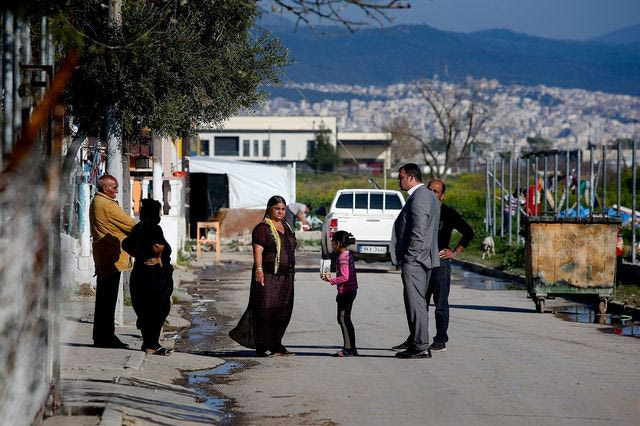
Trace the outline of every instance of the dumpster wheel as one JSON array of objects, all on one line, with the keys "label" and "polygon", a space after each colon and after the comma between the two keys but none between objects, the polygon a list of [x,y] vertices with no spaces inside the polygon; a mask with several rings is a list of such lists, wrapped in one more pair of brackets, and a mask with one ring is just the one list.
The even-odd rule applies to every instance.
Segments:
[{"label": "dumpster wheel", "polygon": [[543,297],[539,297],[535,300],[536,312],[542,314],[543,314],[545,310],[545,298]]}]

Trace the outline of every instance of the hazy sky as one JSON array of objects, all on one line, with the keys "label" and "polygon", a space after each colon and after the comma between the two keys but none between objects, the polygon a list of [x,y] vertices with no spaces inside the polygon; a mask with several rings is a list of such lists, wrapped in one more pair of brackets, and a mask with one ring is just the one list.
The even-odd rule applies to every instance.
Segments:
[{"label": "hazy sky", "polygon": [[640,24],[640,0],[410,0],[412,9],[394,12],[394,23],[424,23],[439,29],[462,32],[469,32],[493,28],[503,28],[528,34],[551,38],[572,39],[588,39],[610,31],[633,25]]}]

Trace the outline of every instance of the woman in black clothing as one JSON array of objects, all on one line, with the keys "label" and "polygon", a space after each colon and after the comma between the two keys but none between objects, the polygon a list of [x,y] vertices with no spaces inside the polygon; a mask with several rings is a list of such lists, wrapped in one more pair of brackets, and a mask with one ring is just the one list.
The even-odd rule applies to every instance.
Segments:
[{"label": "woman in black clothing", "polygon": [[274,196],[269,199],[263,221],[253,228],[252,239],[254,261],[248,307],[236,327],[229,332],[230,337],[245,347],[255,348],[257,357],[294,355],[284,347],[281,341],[291,318],[294,299],[294,281],[296,238],[294,233],[285,220],[286,202],[281,196]]},{"label": "woman in black clothing", "polygon": [[141,331],[143,339],[142,350],[149,354],[168,355],[171,351],[160,345],[159,340],[162,327],[170,311],[170,299],[173,289],[173,282],[172,278],[173,268],[170,262],[171,248],[165,239],[162,230],[159,225],[161,204],[157,201],[152,199],[143,199],[140,214],[140,221],[133,229],[130,235],[123,242],[123,248],[130,254],[136,258],[130,280],[130,289],[133,308],[138,317],[137,326]]}]

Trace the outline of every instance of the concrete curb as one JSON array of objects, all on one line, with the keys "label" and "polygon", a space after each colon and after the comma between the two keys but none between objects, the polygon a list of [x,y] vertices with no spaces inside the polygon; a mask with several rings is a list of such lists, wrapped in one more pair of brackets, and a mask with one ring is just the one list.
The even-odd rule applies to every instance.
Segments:
[{"label": "concrete curb", "polygon": [[452,264],[459,266],[466,270],[477,273],[479,274],[496,278],[510,280],[522,285],[526,285],[525,278],[519,275],[493,269],[477,263],[464,260],[456,259],[451,259]]},{"label": "concrete curb", "polygon": [[124,369],[132,369],[139,370],[143,363],[145,358],[145,356],[144,352],[140,351],[141,352],[133,352],[130,357],[129,359],[124,366]]},{"label": "concrete curb", "polygon": [[122,413],[113,408],[111,404],[107,404],[101,416],[101,420],[100,421],[99,426],[120,426],[123,424],[123,420]]},{"label": "concrete curb", "polygon": [[[452,264],[459,266],[464,269],[483,275],[501,279],[506,279],[511,280],[520,284],[526,286],[525,277],[519,275],[493,269],[477,263],[458,259],[452,259]],[[630,315],[636,320],[640,320],[640,307],[628,305],[616,300],[611,300],[609,304],[609,310],[613,313]],[[640,266],[628,264],[625,266],[629,267],[632,266],[640,271]]]},{"label": "concrete curb", "polygon": [[619,273],[619,282],[626,284],[630,284],[635,285],[640,283],[640,265],[627,262],[623,262],[620,266]]},{"label": "concrete curb", "polygon": [[633,306],[627,305],[621,302],[613,300],[609,304],[609,309],[616,313],[621,314],[629,315],[635,320],[640,320],[640,308]]}]

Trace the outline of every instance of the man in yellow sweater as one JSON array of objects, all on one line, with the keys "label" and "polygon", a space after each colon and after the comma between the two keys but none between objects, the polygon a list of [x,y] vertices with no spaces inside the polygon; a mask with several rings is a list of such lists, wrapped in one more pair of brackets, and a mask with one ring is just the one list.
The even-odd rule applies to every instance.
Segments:
[{"label": "man in yellow sweater", "polygon": [[90,206],[90,226],[93,243],[93,254],[97,278],[97,286],[94,316],[93,339],[95,346],[109,348],[126,348],[129,347],[115,336],[114,318],[121,273],[121,271],[131,269],[130,256],[121,247],[121,242],[131,231],[136,221],[122,210],[115,198],[118,191],[118,181],[114,176],[104,175],[98,179],[97,186],[98,190]]}]

